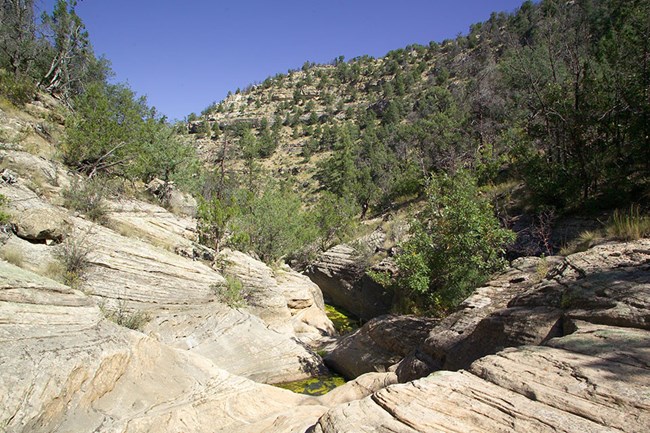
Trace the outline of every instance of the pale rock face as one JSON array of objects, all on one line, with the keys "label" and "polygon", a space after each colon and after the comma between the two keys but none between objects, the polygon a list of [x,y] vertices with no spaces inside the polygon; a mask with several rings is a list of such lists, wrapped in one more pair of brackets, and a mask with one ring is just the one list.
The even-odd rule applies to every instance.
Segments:
[{"label": "pale rock face", "polygon": [[[277,388],[263,385],[232,375],[217,367],[209,360],[191,352],[173,349],[141,334],[117,326],[103,319],[99,310],[90,299],[79,292],[0,261],[0,366],[0,424],[8,433],[37,432],[159,432],[182,431],[206,432],[255,431],[288,431],[310,427],[325,409],[318,402]],[[289,410],[306,400],[310,404],[302,411]]]},{"label": "pale rock face", "polygon": [[336,246],[321,254],[317,261],[312,265],[308,275],[322,290],[325,297],[330,303],[344,308],[355,315],[363,319],[370,319],[377,316],[389,313],[392,301],[392,294],[366,276],[365,271],[366,264],[357,249],[350,245],[343,244]]},{"label": "pale rock face", "polygon": [[[291,314],[283,294],[277,288],[270,302],[275,302],[283,315],[276,323],[287,330],[282,333],[270,328],[251,313],[232,310],[217,302],[212,285],[225,282],[221,275],[205,263],[188,259],[139,239],[120,235],[109,228],[90,223],[44,201],[19,183],[1,187],[0,191],[9,198],[12,211],[19,220],[24,215],[47,216],[49,221],[68,221],[73,228],[69,235],[82,238],[90,250],[88,272],[80,288],[108,311],[121,311],[126,313],[145,312],[151,319],[151,323],[146,329],[151,335],[189,351],[200,350],[222,368],[262,382],[277,382],[301,379],[324,368],[320,359],[295,338]],[[167,237],[176,243],[189,242],[184,236],[186,224],[160,208],[131,201],[121,205],[126,215],[120,218],[118,205],[114,205],[111,214],[112,221],[128,221],[151,242]],[[1,247],[19,251],[25,268],[44,274],[48,272],[48,264],[57,263],[54,257],[55,245],[35,244],[12,237]],[[313,317],[305,319],[305,323],[319,321]],[[246,263],[266,266],[251,259]],[[219,344],[231,349],[219,351]],[[206,322],[213,328],[206,329]],[[61,216],[57,220],[52,215]]]},{"label": "pale rock face", "polygon": [[316,344],[320,337],[334,335],[336,331],[324,311],[323,295],[318,286],[307,277],[284,266],[274,270],[262,262],[240,252],[224,249],[218,255],[215,262],[223,274],[238,279],[249,293],[248,304],[246,310],[259,317],[271,328],[280,332],[294,334],[302,341]]},{"label": "pale rock face", "polygon": [[604,432],[617,431],[644,432],[650,424],[650,405],[646,396],[650,381],[647,345],[639,343],[650,339],[650,332],[643,330],[628,330],[624,332],[601,325],[590,325],[584,332],[548,341],[554,347],[526,346],[510,349],[476,360],[468,371],[439,371],[425,378],[404,384],[391,386],[361,400],[335,407],[322,417],[312,431],[321,433],[346,431],[381,432],[494,431],[511,432]]},{"label": "pale rock face", "polygon": [[231,373],[264,383],[275,383],[305,379],[319,373],[323,368],[320,359],[309,350],[288,335],[268,329],[267,325],[259,318],[246,312],[235,310],[223,306],[215,305],[209,310],[202,308],[189,308],[185,310],[175,310],[167,314],[161,313],[146,326],[145,331],[165,343],[177,348],[200,354]]},{"label": "pale rock face", "polygon": [[422,343],[438,320],[412,316],[387,315],[373,319],[351,334],[345,336],[335,343],[332,349],[325,358],[325,363],[347,378],[355,378],[365,373],[377,371],[386,371],[394,364],[400,361],[416,347]]}]

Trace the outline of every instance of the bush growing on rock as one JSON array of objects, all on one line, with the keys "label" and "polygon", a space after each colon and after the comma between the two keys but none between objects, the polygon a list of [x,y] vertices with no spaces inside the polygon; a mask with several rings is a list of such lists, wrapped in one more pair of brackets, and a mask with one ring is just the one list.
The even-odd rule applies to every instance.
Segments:
[{"label": "bush growing on rock", "polygon": [[5,195],[0,194],[0,224],[4,224],[8,222],[9,222],[10,217],[3,209],[4,205],[7,203],[7,199]]},{"label": "bush growing on rock", "polygon": [[[505,246],[514,240],[514,233],[501,228],[488,202],[479,196],[475,180],[465,171],[460,171],[454,175],[441,174],[432,176],[426,189],[426,207],[411,224],[411,237],[401,245],[401,251],[396,258],[398,272],[391,282],[396,288],[398,305],[404,310],[421,310],[434,313],[442,313],[454,307],[466,297],[472,289],[506,264],[503,256]],[[380,282],[386,283],[386,279],[376,278]]]},{"label": "bush growing on rock", "polygon": [[89,233],[74,233],[67,236],[63,242],[54,249],[54,257],[62,266],[62,274],[60,277],[65,284],[73,288],[79,288],[85,279],[86,273],[89,266],[92,246],[88,239]]},{"label": "bush growing on rock", "polygon": [[83,214],[92,221],[101,223],[105,221],[106,217],[107,209],[104,199],[106,192],[106,184],[105,179],[99,178],[93,178],[82,181],[77,179],[72,182],[69,188],[64,189],[62,193],[64,201],[64,206],[72,210],[77,211]]},{"label": "bush growing on rock", "polygon": [[231,276],[225,276],[226,282],[212,285],[211,287],[219,302],[225,303],[227,305],[232,308],[239,308],[247,305],[250,294],[249,290],[245,289],[241,281],[235,277]]}]

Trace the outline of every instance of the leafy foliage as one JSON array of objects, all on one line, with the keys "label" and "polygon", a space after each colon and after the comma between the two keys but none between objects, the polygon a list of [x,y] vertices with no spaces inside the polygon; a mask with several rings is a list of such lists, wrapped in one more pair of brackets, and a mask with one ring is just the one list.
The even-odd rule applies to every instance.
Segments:
[{"label": "leafy foliage", "polygon": [[0,194],[0,224],[4,224],[8,222],[9,222],[10,216],[10,215],[3,210],[4,206],[7,204],[8,200],[3,194]]},{"label": "leafy foliage", "polygon": [[181,172],[195,167],[195,152],[190,146],[180,141],[163,119],[157,118],[155,110],[147,106],[145,98],[137,98],[131,89],[123,85],[93,84],[75,100],[76,111],[66,121],[66,140],[61,151],[66,164],[77,168],[91,177],[99,173],[150,182],[156,176],[166,181],[171,180]]},{"label": "leafy foliage", "polygon": [[[396,258],[398,273],[393,282],[398,291],[403,308],[410,309],[417,308],[432,309],[439,312],[451,309],[467,296],[469,291],[491,274],[505,265],[504,247],[515,238],[513,233],[501,228],[489,204],[478,195],[476,184],[466,171],[461,171],[453,175],[441,174],[432,176],[426,190],[426,207],[411,226],[411,237],[401,245],[402,250]],[[415,305],[407,304],[415,298]]]},{"label": "leafy foliage", "polygon": [[107,192],[105,179],[99,178],[84,180],[84,181],[76,179],[72,182],[69,188],[65,188],[62,192],[65,207],[80,212],[93,221],[101,223],[105,221],[108,210],[105,201],[105,197]]},{"label": "leafy foliage", "polygon": [[240,205],[241,211],[233,221],[233,236],[230,242],[234,247],[242,251],[251,251],[257,254],[261,260],[267,263],[275,262],[290,253],[298,250],[315,239],[314,225],[310,222],[310,215],[303,210],[299,196],[282,185],[270,185],[258,194],[249,194]]},{"label": "leafy foliage", "polygon": [[215,284],[211,286],[211,287],[218,300],[232,308],[238,308],[246,306],[250,295],[249,291],[245,288],[240,280],[231,276],[225,276],[225,283]]}]

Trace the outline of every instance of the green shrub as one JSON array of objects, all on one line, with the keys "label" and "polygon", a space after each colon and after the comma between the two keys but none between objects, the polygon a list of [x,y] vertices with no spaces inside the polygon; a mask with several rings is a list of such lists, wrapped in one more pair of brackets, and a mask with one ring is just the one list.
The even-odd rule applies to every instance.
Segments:
[{"label": "green shrub", "polygon": [[77,211],[85,215],[90,220],[101,223],[105,222],[106,216],[108,210],[105,203],[104,198],[106,191],[106,183],[105,179],[99,178],[93,178],[82,181],[76,179],[71,183],[70,187],[63,190],[62,194],[64,201],[64,206],[72,210]]},{"label": "green shrub", "polygon": [[249,194],[240,204],[241,211],[233,220],[232,226],[233,236],[229,239],[229,243],[238,250],[247,252],[251,251],[258,255],[261,260],[268,264],[276,262],[291,253],[299,250],[316,239],[316,230],[312,216],[303,210],[300,197],[285,185],[269,185],[257,195]]},{"label": "green shrub", "polygon": [[22,105],[33,100],[36,89],[34,82],[29,77],[21,78],[17,77],[3,69],[0,69],[0,95],[4,96],[11,102],[16,105]]},{"label": "green shrub", "polygon": [[63,275],[61,275],[63,283],[73,288],[79,288],[85,279],[86,274],[89,266],[92,246],[88,239],[89,233],[80,234],[74,233],[67,236],[63,242],[55,248],[53,254],[55,258],[62,266]]},{"label": "green shrub", "polygon": [[250,294],[249,290],[245,289],[241,281],[233,276],[225,276],[225,283],[214,284],[211,287],[219,302],[224,303],[232,308],[246,307]]},{"label": "green shrub", "polygon": [[151,316],[147,313],[143,311],[128,311],[125,307],[124,303],[120,302],[117,309],[114,311],[109,311],[100,305],[100,308],[106,318],[121,326],[134,330],[141,330],[144,326],[147,323],[151,320]]},{"label": "green shrub", "polygon": [[[398,309],[441,314],[455,307],[479,284],[489,277],[491,273],[502,268],[506,263],[503,257],[505,246],[514,240],[514,233],[501,228],[489,203],[479,196],[475,180],[462,171],[453,176],[444,174],[431,177],[426,193],[426,208],[411,224],[411,237],[401,245],[401,252],[395,257],[399,273],[392,279],[398,298],[397,303]],[[383,278],[377,278],[381,283]]]},{"label": "green shrub", "polygon": [[8,200],[5,195],[0,194],[0,224],[4,224],[8,223],[10,219],[10,215],[3,210],[4,205],[8,202]]}]

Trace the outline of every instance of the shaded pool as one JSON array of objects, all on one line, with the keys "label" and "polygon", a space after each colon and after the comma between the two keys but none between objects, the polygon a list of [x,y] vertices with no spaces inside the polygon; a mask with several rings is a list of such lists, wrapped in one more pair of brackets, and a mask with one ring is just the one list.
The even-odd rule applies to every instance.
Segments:
[{"label": "shaded pool", "polygon": [[289,390],[295,393],[306,394],[306,395],[315,396],[323,395],[337,387],[342,385],[346,382],[343,377],[336,375],[331,375],[327,376],[324,376],[297,381],[275,384],[277,387]]},{"label": "shaded pool", "polygon": [[340,334],[345,334],[353,331],[359,328],[359,322],[357,318],[353,315],[345,310],[341,308],[326,304],[325,309],[327,316],[332,322],[336,330]]}]

